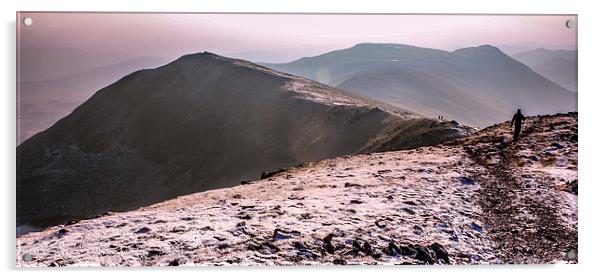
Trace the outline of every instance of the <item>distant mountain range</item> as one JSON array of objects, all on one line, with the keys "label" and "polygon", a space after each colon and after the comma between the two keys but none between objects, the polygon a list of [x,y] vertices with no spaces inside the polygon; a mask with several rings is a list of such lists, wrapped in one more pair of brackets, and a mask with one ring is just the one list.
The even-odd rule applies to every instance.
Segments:
[{"label": "distant mountain range", "polygon": [[[137,71],[102,89],[68,115],[48,129],[33,136],[17,147],[17,224],[47,225],[60,223],[72,218],[86,218],[108,211],[128,210],[185,194],[239,184],[243,180],[258,179],[261,173],[321,159],[359,153],[402,149],[434,144],[464,135],[472,131],[454,122],[442,122],[425,118],[303,78],[276,71],[247,61],[231,59],[208,53],[200,53],[182,57],[171,63],[155,69]],[[83,82],[86,75],[73,79]],[[71,83],[67,78],[60,85]]]},{"label": "distant mountain range", "polygon": [[430,117],[440,116],[479,127],[483,127],[506,120],[519,108],[530,115],[575,111],[577,97],[575,92],[571,92],[537,73],[528,67],[505,54],[497,48],[489,45],[459,49],[453,52],[396,44],[381,44],[363,43],[347,49],[337,50],[313,57],[308,57],[284,64],[275,64],[263,63],[265,66],[321,82],[396,106],[402,109]]},{"label": "distant mountain range", "polygon": [[527,65],[532,69],[543,76],[571,91],[577,92],[577,50],[550,50],[541,48],[539,49],[524,52],[513,55],[513,58]]},{"label": "distant mountain range", "polygon": [[[147,68],[154,68],[166,63],[168,59],[152,57],[140,57],[122,61],[99,67],[90,67],[89,63],[84,63],[87,67],[82,70],[76,66],[80,71],[59,76],[53,76],[47,79],[30,81],[24,80],[19,81],[19,98],[18,111],[19,127],[18,144],[35,134],[46,129],[63,117],[70,113],[98,90],[116,81],[120,78],[134,71]],[[38,77],[47,77],[47,74],[39,74]],[[72,59],[80,59],[75,54]],[[64,71],[57,71],[63,74]]]}]

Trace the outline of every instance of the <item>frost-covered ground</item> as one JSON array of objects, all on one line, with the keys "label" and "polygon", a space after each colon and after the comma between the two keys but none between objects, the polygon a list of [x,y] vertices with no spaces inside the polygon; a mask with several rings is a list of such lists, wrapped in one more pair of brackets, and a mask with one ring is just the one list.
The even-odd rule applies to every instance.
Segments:
[{"label": "frost-covered ground", "polygon": [[78,221],[21,236],[17,240],[17,266],[102,265],[113,266],[170,265],[301,265],[324,264],[448,264],[577,262],[577,114],[528,118],[523,138],[518,144],[510,143],[510,129],[506,123],[488,128],[471,137],[447,144],[410,150],[337,158],[299,166],[241,186],[189,195],[130,212],[108,214],[95,219]]}]

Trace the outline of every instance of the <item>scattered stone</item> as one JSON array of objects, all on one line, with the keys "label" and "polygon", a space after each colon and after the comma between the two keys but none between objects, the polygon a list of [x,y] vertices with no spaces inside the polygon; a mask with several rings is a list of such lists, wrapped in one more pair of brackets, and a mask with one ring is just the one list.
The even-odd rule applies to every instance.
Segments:
[{"label": "scattered stone", "polygon": [[413,201],[403,201],[402,203],[413,206],[417,206],[417,203]]},{"label": "scattered stone", "polygon": [[50,263],[49,267],[61,267],[66,266],[66,264],[64,260],[62,259],[58,259],[56,260],[51,263]]},{"label": "scattered stone", "polygon": [[473,179],[466,177],[459,177],[459,179],[463,186],[464,185],[475,185],[475,181]]},{"label": "scattered stone", "polygon": [[556,242],[557,241],[555,237],[551,235],[545,235],[544,238],[545,239],[552,242]]},{"label": "scattered stone", "polygon": [[363,246],[362,247],[362,252],[366,255],[371,255],[373,251],[372,246],[366,241],[365,241]]},{"label": "scattered stone", "polygon": [[259,243],[254,241],[250,243],[249,243],[247,247],[248,250],[254,251],[258,252],[262,254],[271,254],[279,252],[280,250],[278,247],[273,244],[269,242],[265,242]]},{"label": "scattered stone", "polygon": [[435,255],[438,260],[442,260],[444,263],[449,264],[450,264],[449,255],[445,248],[441,245],[437,243],[434,243],[429,246],[429,247],[435,254]]},{"label": "scattered stone", "polygon": [[244,212],[239,212],[236,216],[237,218],[245,220],[249,220],[253,218],[248,214]]},{"label": "scattered stone", "polygon": [[80,220],[72,219],[68,220],[65,224],[65,226],[68,226],[76,224],[80,222]]},{"label": "scattered stone", "polygon": [[403,208],[401,209],[408,213],[412,215],[416,214],[416,213],[413,209],[409,208]]},{"label": "scattered stone", "polygon": [[172,260],[168,263],[168,266],[179,266],[179,261],[176,259]]},{"label": "scattered stone", "polygon": [[264,179],[269,178],[279,173],[286,171],[286,169],[282,168],[279,169],[275,171],[266,171],[261,173],[260,178],[260,179]]},{"label": "scattered stone", "polygon": [[355,199],[354,199],[350,201],[350,204],[362,204],[363,202],[363,201]]},{"label": "scattered stone", "polygon": [[416,249],[413,248],[409,246],[405,246],[401,245],[403,246],[399,246],[400,252],[401,255],[406,256],[411,256],[413,257],[417,253]]},{"label": "scattered stone", "polygon": [[222,243],[218,245],[217,248],[221,250],[226,249],[230,247],[230,245],[226,243]]},{"label": "scattered stone", "polygon": [[362,248],[361,245],[358,240],[353,240],[352,243],[352,249],[359,252]]},{"label": "scattered stone", "polygon": [[346,265],[347,263],[344,259],[340,258],[338,259],[333,260],[333,264],[338,265]]},{"label": "scattered stone", "polygon": [[396,256],[401,254],[401,250],[395,243],[391,242],[389,242],[388,246],[385,250],[385,253],[390,256]]},{"label": "scattered stone", "polygon": [[560,186],[560,190],[568,192],[575,195],[578,195],[578,182],[577,180],[573,180],[573,181],[565,183],[564,185]]},{"label": "scattered stone", "polygon": [[413,233],[419,235],[421,235],[423,232],[424,231],[420,226],[416,225],[415,225],[413,229]]},{"label": "scattered stone", "polygon": [[32,261],[33,259],[32,255],[28,253],[26,253],[22,255],[22,260],[26,262]]},{"label": "scattered stone", "polygon": [[557,149],[561,149],[565,148],[562,144],[555,142],[554,141],[551,145],[551,146],[556,148]]},{"label": "scattered stone", "polygon": [[58,230],[56,234],[57,237],[60,238],[66,235],[69,231],[67,229],[63,228],[59,230]]},{"label": "scattered stone", "polygon": [[434,261],[430,253],[426,248],[422,247],[417,247],[416,250],[415,259],[416,259],[422,262],[430,264],[434,264]]},{"label": "scattered stone", "polygon": [[292,243],[293,247],[299,250],[303,250],[308,248],[307,247],[303,242],[300,242],[296,241]]},{"label": "scattered stone", "polygon": [[253,181],[244,180],[240,182],[241,185],[245,185],[252,184]]},{"label": "scattered stone", "polygon": [[151,229],[147,227],[143,227],[134,232],[136,234],[142,234],[147,233],[151,231]]},{"label": "scattered stone", "polygon": [[301,215],[301,219],[305,220],[310,219],[311,219],[311,214],[307,213],[302,213]]},{"label": "scattered stone", "polygon": [[147,256],[147,257],[151,257],[160,256],[166,254],[162,251],[157,249],[152,249],[148,251]]},{"label": "scattered stone", "polygon": [[334,234],[330,233],[323,239],[324,247],[324,248],[328,253],[333,254],[334,254],[335,250],[334,246],[333,246],[331,241],[334,236]]},{"label": "scattered stone", "polygon": [[306,197],[301,197],[294,195],[292,195],[287,198],[290,200],[304,200],[305,198]]},{"label": "scattered stone", "polygon": [[477,232],[481,234],[483,233],[483,228],[479,225],[473,222],[470,225],[469,223],[469,227]]},{"label": "scattered stone", "polygon": [[385,228],[387,225],[386,221],[382,220],[377,220],[375,223],[376,226],[380,228]]},{"label": "scattered stone", "polygon": [[297,237],[301,235],[301,233],[297,231],[290,231],[290,232],[279,229],[275,229],[273,233],[272,239],[275,241],[280,240],[291,239],[289,238]]}]

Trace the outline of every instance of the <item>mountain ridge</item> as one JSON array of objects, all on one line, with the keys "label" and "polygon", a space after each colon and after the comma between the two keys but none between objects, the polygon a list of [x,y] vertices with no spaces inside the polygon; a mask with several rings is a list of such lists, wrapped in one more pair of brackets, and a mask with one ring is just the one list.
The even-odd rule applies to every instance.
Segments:
[{"label": "mountain ridge", "polygon": [[360,44],[350,48],[329,52],[322,55],[282,64],[264,64],[276,69],[305,77],[391,104],[405,110],[431,117],[441,116],[474,126],[483,127],[502,121],[511,115],[519,108],[529,115],[545,114],[572,111],[576,109],[576,95],[549,80],[491,45],[463,48],[450,52],[439,50],[394,44]]},{"label": "mountain ridge", "polygon": [[381,148],[401,149],[433,144],[467,134],[473,131],[457,123],[422,118],[412,114],[380,108],[375,102],[354,97],[346,92],[303,78],[279,72],[242,60],[226,58],[210,53],[183,56],[159,68],[137,71],[100,90],[71,113],[48,129],[35,135],[17,147],[17,223],[43,226],[57,224],[73,218],[88,218],[107,211],[122,211],[162,201],[179,195],[225,187],[258,177],[260,173],[311,161],[363,152],[377,151]]}]

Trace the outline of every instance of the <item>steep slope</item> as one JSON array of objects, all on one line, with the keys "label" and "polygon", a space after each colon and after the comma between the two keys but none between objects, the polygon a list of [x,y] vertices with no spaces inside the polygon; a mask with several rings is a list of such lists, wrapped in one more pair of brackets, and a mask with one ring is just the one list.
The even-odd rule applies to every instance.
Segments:
[{"label": "steep slope", "polygon": [[116,81],[122,77],[137,70],[152,68],[165,64],[166,59],[150,57],[141,57],[126,60],[116,63],[50,79],[33,81],[19,81],[18,111],[19,127],[18,143],[19,144],[35,134],[48,128],[57,121],[70,113],[98,90]]},{"label": "steep slope", "polygon": [[577,114],[569,114],[528,118],[525,123],[525,131],[519,143],[512,143],[509,122],[490,127],[473,136],[441,145],[410,150],[341,157],[295,167],[247,185],[189,195],[130,212],[118,213],[25,235],[17,238],[17,266],[110,265],[241,265],[387,264],[563,263],[577,263]]},{"label": "steep slope", "polygon": [[519,53],[512,56],[515,60],[522,62],[541,75],[571,91],[577,92],[577,50],[550,50],[541,48],[534,50]]},{"label": "steep slope", "polygon": [[265,64],[269,67],[323,82],[347,91],[353,92],[388,103],[409,111],[431,117],[442,116],[475,126],[484,127],[506,120],[518,107],[530,115],[572,111],[576,110],[576,94],[565,89],[534,72],[523,64],[513,59],[494,47],[488,45],[461,49],[452,52],[394,44],[359,44],[351,48],[330,52],[316,57],[304,58],[285,64]]},{"label": "steep slope", "polygon": [[326,158],[385,149],[401,149],[436,143],[463,135],[470,131],[454,123],[419,118],[412,114],[383,110],[375,103],[318,83],[275,71],[244,61],[231,59],[208,53],[185,56],[158,69],[138,71],[101,90],[67,116],[48,129],[30,138],[17,148],[17,224],[38,226],[57,224],[73,218],[86,218],[108,211],[128,210],[185,194],[234,185],[243,180],[255,179],[263,172]]}]

